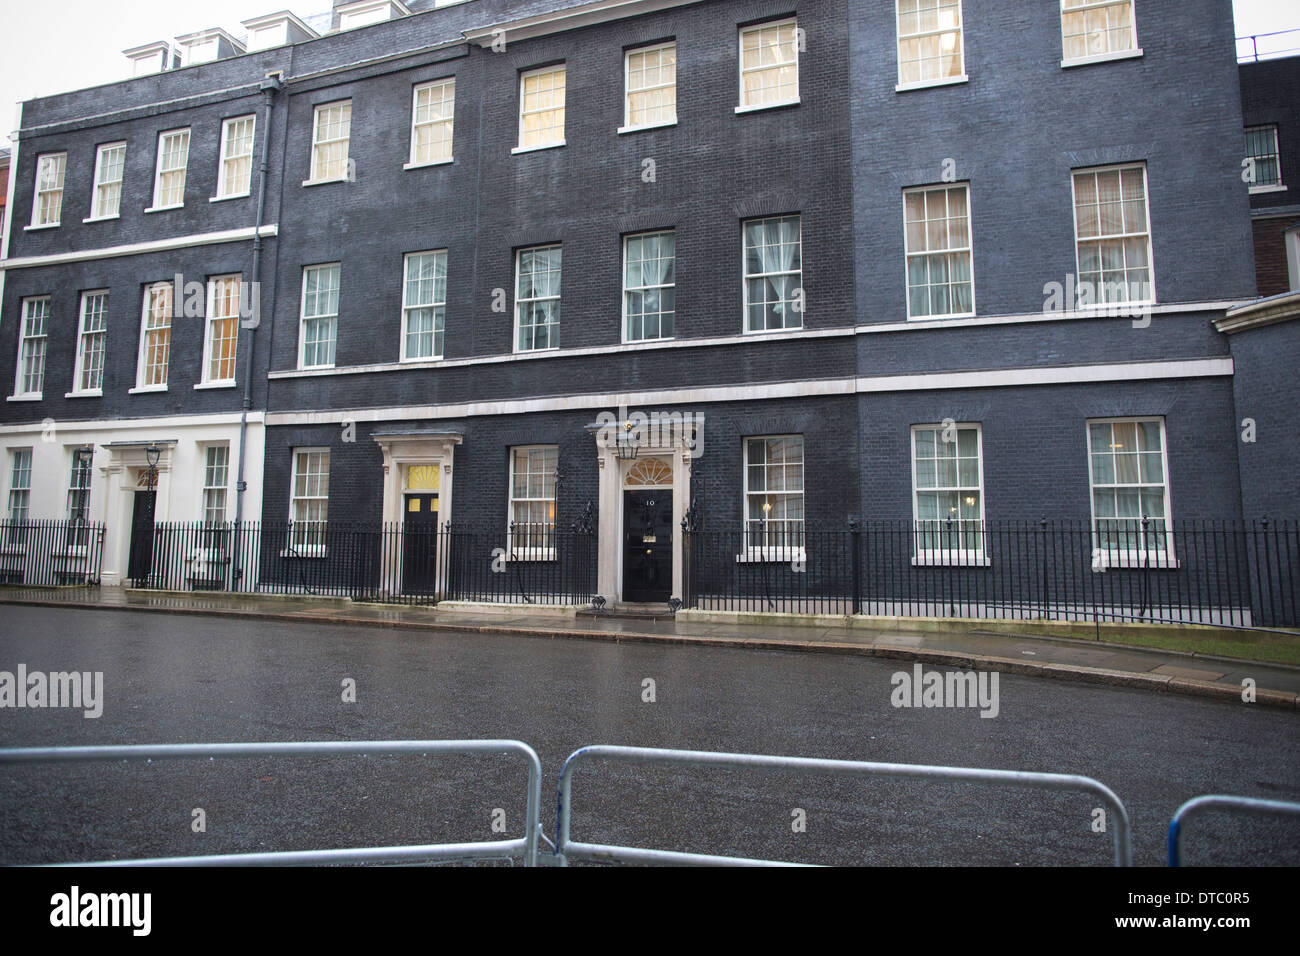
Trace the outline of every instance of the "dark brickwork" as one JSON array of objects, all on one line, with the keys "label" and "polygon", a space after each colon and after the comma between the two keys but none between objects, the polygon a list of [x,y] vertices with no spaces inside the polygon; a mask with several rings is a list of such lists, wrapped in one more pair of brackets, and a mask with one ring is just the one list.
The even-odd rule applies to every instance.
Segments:
[{"label": "dark brickwork", "polygon": [[[1293,445],[1296,429],[1296,411],[1300,406],[1300,387],[1295,370],[1295,360],[1300,351],[1300,322],[1293,320],[1233,334],[1230,338],[1236,370],[1233,381],[1236,416],[1236,432],[1244,514],[1250,518],[1295,519],[1294,496],[1300,488]],[[1253,442],[1244,440],[1249,434],[1245,419],[1254,421]]]},{"label": "dark brickwork", "polygon": [[[1045,286],[1075,272],[1071,170],[1127,162],[1147,165],[1156,288],[1161,305],[1235,301],[1256,293],[1248,193],[1240,178],[1243,123],[1252,121],[1249,73],[1235,66],[1229,0],[1138,0],[1140,57],[1062,69],[1059,7],[1002,0],[965,4],[966,84],[897,93],[895,14],[888,2],[711,0],[511,43],[499,54],[463,39],[463,31],[557,7],[555,0],[481,0],[434,10],[422,0],[415,16],[272,50],[30,102],[24,107],[11,254],[17,258],[253,226],[254,200],[212,203],[222,118],[259,111],[258,148],[266,135],[257,86],[267,71],[284,71],[288,86],[274,97],[265,219],[280,231],[266,243],[252,408],[277,414],[480,402],[473,417],[359,423],[349,444],[338,424],[268,428],[264,517],[279,522],[288,514],[291,448],[331,447],[331,516],[375,522],[381,515],[382,468],[375,427],[448,427],[464,432],[454,471],[457,522],[504,525],[510,445],[560,445],[562,523],[597,496],[596,455],[587,426],[606,403],[567,412],[529,411],[529,399],[730,385],[735,399],[672,408],[706,413],[706,449],[694,485],[708,520],[732,524],[742,519],[742,438],[770,433],[805,436],[807,523],[837,527],[851,514],[903,519],[911,515],[909,425],[951,418],[983,424],[988,518],[1087,517],[1087,417],[1165,415],[1175,517],[1236,517],[1242,513],[1232,379],[1220,378],[745,400],[745,389],[758,384],[852,378],[1234,356],[1238,375],[1265,352],[1243,351],[1213,329],[1214,310],[1176,309],[1135,324],[1127,317],[921,327],[854,335],[854,327],[906,321],[902,189],[940,182],[945,159],[971,190],[977,316],[1035,316],[1044,309]],[[0,379],[13,382],[20,297],[53,295],[45,401],[5,406],[6,423],[237,411],[243,390],[197,391],[203,323],[177,319],[168,393],[133,396],[143,284],[183,272],[190,278],[251,270],[251,242],[238,242],[9,272],[0,337]],[[303,266],[341,262],[336,366],[396,365],[400,351],[403,254],[447,249],[446,367],[268,378],[297,368]],[[782,339],[742,339],[741,220],[790,213],[801,215],[805,333]],[[622,239],[628,232],[677,230],[676,346],[620,349]],[[737,115],[737,27],[795,14],[806,35],[798,105]],[[561,350],[548,356],[511,356],[516,250],[545,242],[563,245]],[[621,136],[625,50],[670,39],[678,43],[678,124]],[[567,71],[566,146],[516,155],[520,71],[563,60]],[[442,77],[456,77],[454,163],[408,170],[412,86]],[[75,358],[77,293],[87,288],[110,288],[109,354],[103,399],[65,400]],[[314,106],[350,98],[352,181],[308,186]],[[149,214],[158,131],[192,127],[185,209]],[[121,219],[87,224],[96,145],[122,139],[129,145]],[[27,233],[38,154],[68,151],[62,226]],[[1271,469],[1294,474],[1294,454],[1278,452]],[[493,403],[522,402],[497,415]]]}]

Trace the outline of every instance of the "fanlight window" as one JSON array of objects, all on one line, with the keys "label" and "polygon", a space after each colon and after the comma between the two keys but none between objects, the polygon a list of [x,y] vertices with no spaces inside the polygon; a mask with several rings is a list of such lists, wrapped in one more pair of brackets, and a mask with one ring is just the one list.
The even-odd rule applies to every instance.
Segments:
[{"label": "fanlight window", "polygon": [[628,473],[625,484],[628,487],[653,486],[668,485],[672,483],[673,474],[671,466],[660,459],[638,459]]}]

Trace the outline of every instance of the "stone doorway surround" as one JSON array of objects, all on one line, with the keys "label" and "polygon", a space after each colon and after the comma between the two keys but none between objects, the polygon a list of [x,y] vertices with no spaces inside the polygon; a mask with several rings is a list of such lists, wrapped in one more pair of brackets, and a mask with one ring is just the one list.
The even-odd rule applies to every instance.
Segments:
[{"label": "stone doorway surround", "polygon": [[[656,487],[671,488],[673,496],[672,596],[680,597],[683,589],[683,536],[680,524],[691,502],[691,471],[696,449],[702,449],[700,432],[703,427],[703,416],[696,412],[687,423],[668,423],[646,430],[650,440],[637,446],[637,458],[620,458],[617,442],[609,439],[617,432],[606,420],[585,426],[595,440],[598,475],[598,569],[597,592],[611,602],[623,601],[623,496],[629,473],[640,459],[660,459],[672,468],[671,480],[637,487]],[[626,411],[620,410],[623,418],[627,419]]]},{"label": "stone doorway surround", "polygon": [[177,439],[156,440],[110,442],[99,446],[108,458],[98,469],[106,481],[105,498],[105,537],[103,545],[101,579],[105,585],[119,585],[126,582],[135,492],[143,489],[139,482],[148,465],[146,451],[151,444],[159,449],[154,521],[160,523],[172,520],[171,503],[173,461]]},{"label": "stone doorway surround", "polygon": [[[439,500],[439,522],[442,527],[453,518],[453,471],[455,448],[463,442],[463,435],[460,431],[415,427],[409,428],[377,429],[370,436],[380,447],[383,459],[382,521],[390,528],[399,527],[404,520],[404,502],[407,491],[437,491]],[[402,584],[401,549],[385,547],[383,551],[381,573],[382,588],[390,594],[400,593]],[[440,594],[445,591],[448,568],[446,550],[440,547],[437,559],[436,590]],[[410,485],[413,476],[421,488]],[[436,468],[434,479],[427,468]]]}]

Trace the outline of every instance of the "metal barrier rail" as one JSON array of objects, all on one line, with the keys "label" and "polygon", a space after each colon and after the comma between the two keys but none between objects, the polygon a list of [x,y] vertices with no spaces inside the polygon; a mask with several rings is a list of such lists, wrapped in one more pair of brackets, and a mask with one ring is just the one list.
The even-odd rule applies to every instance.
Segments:
[{"label": "metal barrier rail", "polygon": [[1268,815],[1300,816],[1300,803],[1223,795],[1205,795],[1188,800],[1178,808],[1171,820],[1168,833],[1168,866],[1181,867],[1181,843],[1185,821],[1193,815],[1210,810],[1221,810]]},{"label": "metal barrier rail", "polygon": [[290,865],[294,864],[493,859],[522,856],[523,866],[535,866],[540,829],[541,767],[537,753],[525,743],[515,740],[394,740],[349,742],[345,741],[93,746],[0,749],[0,765],[100,761],[269,756],[336,756],[418,754],[422,755],[521,754],[529,767],[524,837],[511,840],[445,844],[170,857],[85,863],[94,866]]},{"label": "metal barrier rail", "polygon": [[660,763],[693,766],[720,766],[746,768],[795,769],[849,776],[878,776],[952,780],[961,782],[1087,792],[1098,796],[1111,812],[1115,866],[1131,867],[1131,843],[1129,815],[1121,800],[1109,787],[1092,778],[1076,775],[790,757],[615,746],[589,746],[568,756],[561,774],[558,791],[556,853],[562,866],[568,858],[687,865],[798,865],[734,857],[721,856],[572,841],[570,834],[573,773],[579,763],[597,757],[642,764]]}]

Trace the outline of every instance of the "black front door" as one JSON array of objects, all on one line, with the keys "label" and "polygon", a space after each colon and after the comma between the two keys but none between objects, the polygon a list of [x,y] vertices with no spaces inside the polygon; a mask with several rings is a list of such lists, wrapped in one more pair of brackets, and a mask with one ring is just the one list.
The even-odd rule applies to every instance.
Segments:
[{"label": "black front door", "polygon": [[143,586],[151,575],[154,537],[154,523],[156,492],[152,489],[134,492],[134,503],[128,563],[128,578],[137,586]]},{"label": "black front door", "polygon": [[671,490],[661,489],[646,491],[624,491],[624,547],[623,590],[624,600],[631,602],[667,602],[671,596],[673,563],[672,525],[673,505]]},{"label": "black front door", "polygon": [[438,497],[437,493],[407,493],[405,497],[403,536],[403,592],[409,594],[429,594],[435,590],[437,563]]}]

